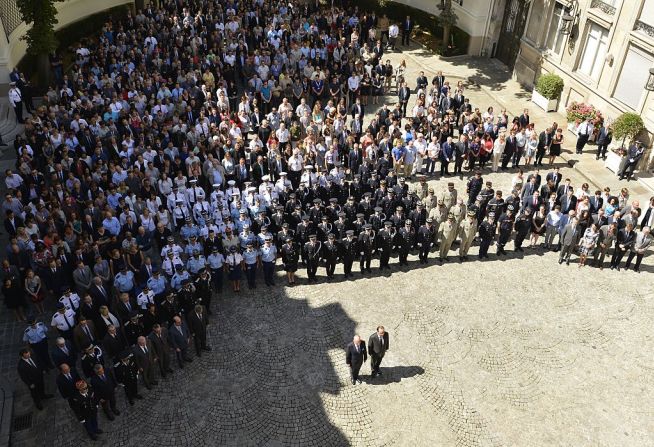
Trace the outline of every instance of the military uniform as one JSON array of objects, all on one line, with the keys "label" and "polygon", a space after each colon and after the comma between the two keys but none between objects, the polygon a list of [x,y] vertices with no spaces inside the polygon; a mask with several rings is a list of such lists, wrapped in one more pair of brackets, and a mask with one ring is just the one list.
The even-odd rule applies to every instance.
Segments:
[{"label": "military uniform", "polygon": [[440,244],[440,248],[439,257],[441,261],[447,261],[447,255],[457,235],[457,226],[452,213],[448,213],[448,220],[440,224],[438,232],[438,237]]},{"label": "military uniform", "polygon": [[310,241],[304,244],[304,251],[305,260],[307,268],[307,274],[309,282],[313,282],[316,281],[316,275],[319,263],[320,257],[321,245],[316,239],[316,235],[312,235],[309,237]]},{"label": "military uniform", "polygon": [[511,237],[513,231],[514,225],[513,207],[514,206],[510,205],[506,213],[501,215],[498,220],[499,233],[497,251],[497,255],[506,254],[504,247]]},{"label": "military uniform", "polygon": [[398,232],[399,265],[408,265],[407,259],[409,253],[411,249],[415,244],[415,231],[411,225],[411,221],[406,221],[405,226],[401,228]]},{"label": "military uniform", "polygon": [[515,223],[516,236],[514,242],[516,251],[521,252],[523,251],[522,246],[523,241],[527,238],[531,229],[532,219],[531,213],[526,208],[518,217]]},{"label": "military uniform", "polygon": [[335,236],[332,234],[330,234],[327,241],[323,244],[322,255],[325,262],[326,274],[328,279],[332,279],[334,277],[334,273],[338,258],[339,254],[339,247],[335,240]]},{"label": "military uniform", "polygon": [[283,245],[281,249],[281,256],[285,271],[288,272],[293,272],[297,271],[298,262],[299,258],[299,251],[293,242],[289,241]]},{"label": "military uniform", "polygon": [[125,357],[118,363],[114,364],[114,371],[117,381],[123,385],[128,402],[132,405],[134,404],[134,399],[142,399],[142,396],[138,392],[138,368],[135,363],[131,354],[129,356]]},{"label": "military uniform", "polygon": [[457,190],[453,188],[454,183],[450,182],[448,184],[448,189],[442,192],[439,199],[442,200],[448,213],[450,208],[456,204],[457,200],[458,194]]},{"label": "military uniform", "polygon": [[[101,349],[97,346],[93,346],[93,350],[89,352],[86,349],[81,358],[81,366],[85,377],[89,378],[94,375],[94,367],[97,363],[104,366],[104,357]],[[70,365],[71,367],[74,365]]]},{"label": "military uniform", "polygon": [[435,238],[436,230],[433,225],[433,221],[428,219],[426,223],[419,228],[417,234],[417,242],[419,246],[419,259],[422,264],[428,264],[428,256]]},{"label": "military uniform", "polygon": [[470,248],[475,238],[477,232],[478,226],[474,211],[469,211],[467,219],[463,220],[459,226],[458,232],[460,237],[459,256],[462,261],[467,259],[467,255]]},{"label": "military uniform", "polygon": [[352,272],[352,265],[356,256],[358,252],[358,241],[351,237],[355,232],[352,230],[346,230],[346,238],[341,241],[342,253],[343,253],[344,271],[346,278],[350,276]]},{"label": "military uniform", "polygon": [[82,422],[89,436],[93,439],[97,439],[98,428],[97,417],[97,410],[99,402],[92,387],[88,386],[85,395],[76,390],[68,400],[69,405],[73,411],[78,421]]},{"label": "military uniform", "polygon": [[376,241],[380,256],[380,271],[385,268],[390,270],[389,262],[394,242],[394,237],[396,233],[396,230],[394,230],[390,221],[386,221],[383,228],[377,234]]},{"label": "military uniform", "polygon": [[363,231],[359,234],[358,239],[358,248],[360,255],[360,270],[362,274],[366,271],[371,274],[371,268],[370,268],[372,256],[373,251],[375,247],[375,236],[372,232],[372,227],[370,224],[366,224]]},{"label": "military uniform", "polygon": [[72,341],[73,337],[73,329],[75,325],[75,312],[70,309],[66,309],[63,303],[58,304],[59,311],[54,314],[51,321],[51,326],[56,327],[59,332],[61,336],[68,340]]},{"label": "military uniform", "polygon": [[495,217],[494,213],[489,213],[487,219],[482,222],[479,227],[480,248],[479,253],[479,259],[488,258],[488,254],[487,253],[490,246],[494,239],[497,228],[497,226],[494,219]]}]

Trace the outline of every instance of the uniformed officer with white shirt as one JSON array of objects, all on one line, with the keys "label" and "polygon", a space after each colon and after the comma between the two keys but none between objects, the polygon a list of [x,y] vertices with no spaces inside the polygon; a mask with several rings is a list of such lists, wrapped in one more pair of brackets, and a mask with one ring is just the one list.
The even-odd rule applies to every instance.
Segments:
[{"label": "uniformed officer with white shirt", "polygon": [[72,340],[73,333],[73,329],[75,326],[75,312],[70,309],[66,308],[65,304],[58,302],[57,305],[57,312],[53,316],[51,320],[51,326],[57,328],[57,329],[62,337],[68,340]]},{"label": "uniformed officer with white shirt", "polygon": [[188,187],[186,192],[187,198],[188,207],[192,209],[197,201],[205,199],[205,193],[203,189],[197,185],[197,180],[192,178],[189,182],[190,186]]},{"label": "uniformed officer with white shirt", "polygon": [[10,88],[8,94],[9,101],[11,105],[14,109],[17,122],[21,124],[25,122],[24,121],[22,115],[22,95],[15,82],[10,82]]},{"label": "uniformed officer with white shirt", "polygon": [[202,213],[204,212],[209,213],[210,209],[210,204],[203,197],[202,199],[196,202],[193,208],[193,212],[195,220],[198,224],[202,219]]},{"label": "uniformed officer with white shirt", "polygon": [[172,212],[173,216],[173,223],[177,232],[180,231],[187,218],[190,218],[190,214],[186,206],[184,200],[176,200],[176,205]]},{"label": "uniformed officer with white shirt", "polygon": [[76,293],[72,293],[70,288],[68,287],[64,290],[64,294],[59,300],[59,302],[65,305],[67,309],[71,309],[72,311],[76,313],[80,306],[80,297]]},{"label": "uniformed officer with white shirt", "polygon": [[179,203],[186,204],[186,196],[184,192],[179,190],[177,186],[173,186],[172,191],[167,197],[167,207],[172,214],[178,202]]}]

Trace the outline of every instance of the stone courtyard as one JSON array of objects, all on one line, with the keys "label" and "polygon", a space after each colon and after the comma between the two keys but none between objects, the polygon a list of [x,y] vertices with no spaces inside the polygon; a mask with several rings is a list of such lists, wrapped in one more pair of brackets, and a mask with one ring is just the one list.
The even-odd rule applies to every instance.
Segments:
[{"label": "stone courtyard", "polygon": [[[584,267],[557,265],[557,254],[533,248],[498,259],[492,246],[490,260],[459,263],[451,251],[449,263],[421,265],[413,254],[408,268],[399,269],[392,257],[393,274],[380,275],[373,260],[373,275],[361,276],[355,263],[356,280],[344,281],[340,265],[335,282],[307,286],[302,268],[298,287],[286,288],[280,271],[275,288],[244,289],[240,297],[228,292],[215,299],[209,335],[212,351],[163,381],[133,407],[128,406],[122,391],[118,391],[120,415],[114,423],[99,415],[100,425],[105,433],[96,445],[117,446],[156,445],[169,446],[229,445],[238,446],[613,446],[651,446],[654,442],[654,342],[651,326],[654,316],[653,256],[644,258],[641,274]],[[73,418],[67,404],[57,395],[41,413],[34,410],[32,428],[12,434],[13,446],[77,446],[89,442],[81,426]],[[383,377],[371,379],[369,362],[362,369],[364,385],[351,386],[343,349],[356,333],[366,340],[380,323],[390,332],[390,350],[382,362]],[[498,88],[496,97],[480,86],[466,90],[475,106],[511,104],[513,114],[528,103],[509,90]],[[15,378],[15,359],[22,327],[2,316],[2,332],[6,341],[0,361],[8,377]],[[430,79],[436,67],[424,51],[414,48],[408,56],[410,85],[422,68]],[[15,416],[33,411],[26,388],[18,382],[14,407]],[[493,77],[493,64],[486,70],[447,66],[442,71],[467,79],[480,72]],[[513,173],[485,174],[498,190],[509,191]],[[590,178],[559,159],[563,174],[577,186]],[[636,182],[627,185],[644,206],[651,192]],[[49,391],[53,391],[54,373],[45,378]],[[465,180],[455,179],[460,194],[465,191]],[[603,176],[614,191],[617,180]],[[394,64],[405,55],[392,54]],[[507,79],[485,85],[501,86]],[[445,184],[431,181],[439,191]],[[568,134],[567,148],[575,140]],[[605,185],[592,183],[591,189]]]}]

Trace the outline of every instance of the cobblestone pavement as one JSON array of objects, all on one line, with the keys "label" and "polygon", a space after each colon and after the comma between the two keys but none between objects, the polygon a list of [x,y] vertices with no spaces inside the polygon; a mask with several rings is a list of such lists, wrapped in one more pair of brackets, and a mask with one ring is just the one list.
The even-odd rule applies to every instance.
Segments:
[{"label": "cobblestone pavement", "polygon": [[[229,445],[370,446],[651,446],[654,441],[654,339],[651,328],[654,315],[653,257],[644,258],[641,274],[557,265],[555,254],[527,248],[523,254],[512,253],[501,260],[492,253],[489,261],[422,265],[411,255],[409,268],[394,268],[392,275],[375,274],[344,282],[339,268],[337,281],[309,286],[262,288],[235,296],[230,293],[214,300],[214,314],[208,334],[213,350],[164,381],[131,408],[118,391],[120,415],[113,423],[100,416],[103,446],[149,445],[154,441],[163,446]],[[33,412],[32,429],[12,433],[13,446],[73,446],[88,442],[80,425],[74,421],[66,403],[58,397],[47,402],[45,412]],[[366,339],[380,323],[391,333],[391,348],[382,362],[383,378],[369,378],[369,363],[362,368],[364,385],[350,386],[343,349],[356,332]],[[22,326],[12,323],[4,312],[0,317],[0,370],[15,381],[15,364]],[[33,411],[25,386],[18,382],[14,412],[19,416]],[[509,191],[512,174],[484,174],[498,189]],[[586,179],[562,161],[563,172],[577,186]],[[410,74],[428,66],[408,59]],[[470,88],[467,93],[481,102],[485,91]],[[52,372],[46,381],[51,392],[54,380]],[[464,182],[456,178],[457,189],[464,192]],[[635,192],[642,201],[646,192]],[[440,189],[444,183],[431,181]],[[279,273],[278,284],[285,282]]]}]

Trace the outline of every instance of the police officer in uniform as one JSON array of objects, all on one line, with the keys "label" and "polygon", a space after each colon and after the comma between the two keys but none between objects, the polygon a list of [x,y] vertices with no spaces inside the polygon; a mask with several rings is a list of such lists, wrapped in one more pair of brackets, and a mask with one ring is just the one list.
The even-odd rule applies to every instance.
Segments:
[{"label": "police officer in uniform", "polygon": [[419,248],[419,259],[421,264],[428,264],[428,255],[429,253],[435,238],[435,229],[433,225],[433,219],[428,218],[425,223],[426,224],[420,226],[417,233],[417,241]]},{"label": "police officer in uniform", "polygon": [[515,227],[516,233],[514,242],[515,246],[515,250],[519,252],[523,252],[522,244],[528,236],[531,229],[532,218],[531,213],[531,208],[527,206],[518,217],[515,222]]},{"label": "police officer in uniform", "polygon": [[199,276],[195,280],[193,284],[195,289],[195,294],[196,298],[194,302],[202,304],[206,308],[207,314],[212,315],[212,313],[210,309],[212,296],[212,279],[210,274],[206,268],[201,270]]},{"label": "police officer in uniform", "polygon": [[29,326],[24,330],[23,339],[24,342],[28,343],[35,357],[39,363],[47,371],[54,368],[48,352],[47,326],[41,322],[37,322],[34,317],[29,317],[28,322]]},{"label": "police officer in uniform", "polygon": [[438,233],[438,237],[440,244],[439,260],[442,262],[447,262],[447,256],[453,243],[456,238],[457,234],[457,226],[455,221],[455,217],[453,213],[448,213],[448,217],[446,221],[441,223],[439,227]]},{"label": "police officer in uniform", "polygon": [[142,323],[138,320],[140,320],[140,316],[136,311],[132,311],[129,316],[129,320],[124,324],[123,328],[123,332],[127,341],[129,345],[135,345],[137,341],[138,337],[146,335]]},{"label": "police officer in uniform", "polygon": [[352,275],[352,267],[354,260],[357,255],[358,251],[358,241],[353,238],[354,234],[354,230],[347,230],[345,238],[341,240],[342,255],[344,266],[344,272],[346,279]]},{"label": "police officer in uniform", "polygon": [[245,263],[246,271],[246,276],[249,290],[256,288],[256,273],[257,267],[259,263],[259,254],[257,250],[255,250],[253,243],[247,243],[246,248],[242,254]]},{"label": "police officer in uniform", "polygon": [[469,210],[467,214],[467,218],[460,223],[458,232],[460,237],[459,256],[460,261],[464,261],[468,259],[468,252],[475,238],[478,227],[475,210]]},{"label": "police officer in uniform", "polygon": [[284,244],[281,249],[281,256],[287,276],[288,285],[292,287],[295,283],[295,272],[297,271],[298,263],[300,255],[299,251],[294,243],[293,239],[290,235],[287,236]]},{"label": "police officer in uniform", "polygon": [[334,276],[334,273],[338,259],[339,253],[339,247],[336,241],[334,233],[329,233],[327,240],[323,245],[322,254],[323,258],[325,262],[326,274],[328,280],[332,280]]},{"label": "police officer in uniform", "polygon": [[56,327],[62,337],[71,341],[73,340],[73,329],[75,325],[75,312],[71,309],[66,308],[65,303],[58,302],[56,306],[58,311],[53,316],[51,322],[51,326]]},{"label": "police officer in uniform", "polygon": [[81,358],[81,366],[85,377],[89,378],[93,376],[94,372],[94,368],[96,364],[104,365],[104,356],[102,351],[100,347],[90,344],[84,348],[84,353]]},{"label": "police officer in uniform", "polygon": [[506,213],[501,215],[498,220],[499,234],[497,248],[497,256],[506,254],[504,247],[511,237],[513,231],[515,218],[513,213],[514,213],[514,205],[508,205]]},{"label": "police officer in uniform", "polygon": [[403,265],[408,266],[408,260],[407,262],[408,255],[411,249],[415,244],[415,231],[410,220],[406,219],[404,227],[400,228],[398,232],[399,265],[402,266]]},{"label": "police officer in uniform", "polygon": [[364,224],[364,230],[359,234],[358,241],[358,247],[360,255],[360,269],[362,276],[365,272],[372,273],[370,266],[371,264],[372,254],[375,247],[375,235],[372,231],[372,224]]},{"label": "police officer in uniform", "polygon": [[263,270],[265,284],[268,286],[274,286],[274,274],[275,266],[277,255],[277,250],[276,246],[272,244],[272,236],[266,236],[264,240],[264,244],[260,247],[260,258]]},{"label": "police officer in uniform", "polygon": [[130,405],[134,405],[134,399],[143,399],[143,396],[138,393],[138,368],[133,359],[133,354],[128,350],[127,350],[120,354],[120,361],[114,365],[114,371],[117,382],[123,385],[127,399]]},{"label": "police officer in uniform", "polygon": [[213,282],[214,289],[219,293],[223,292],[222,291],[223,278],[224,262],[224,256],[220,251],[218,247],[214,247],[211,254],[207,258],[207,262],[209,267],[211,271],[211,278]]},{"label": "police officer in uniform", "polygon": [[394,237],[396,236],[396,232],[391,221],[386,221],[384,224],[384,228],[378,231],[376,239],[377,249],[379,250],[380,262],[380,271],[386,269],[391,270],[389,262],[394,243]]},{"label": "police officer in uniform", "polygon": [[488,257],[487,253],[490,246],[494,239],[497,228],[497,225],[495,221],[495,213],[490,212],[487,216],[487,218],[483,221],[479,227],[480,248],[478,256],[480,260]]},{"label": "police officer in uniform", "polygon": [[317,240],[317,235],[312,233],[309,237],[309,242],[304,243],[304,250],[303,250],[305,258],[308,279],[309,283],[316,281],[316,275],[320,258],[321,244]]},{"label": "police officer in uniform", "polygon": [[83,424],[90,438],[93,440],[99,439],[97,435],[102,433],[98,426],[97,417],[97,410],[99,402],[99,398],[95,394],[94,390],[83,380],[80,380],[75,383],[76,390],[68,401],[69,405],[73,411],[79,422]]}]

